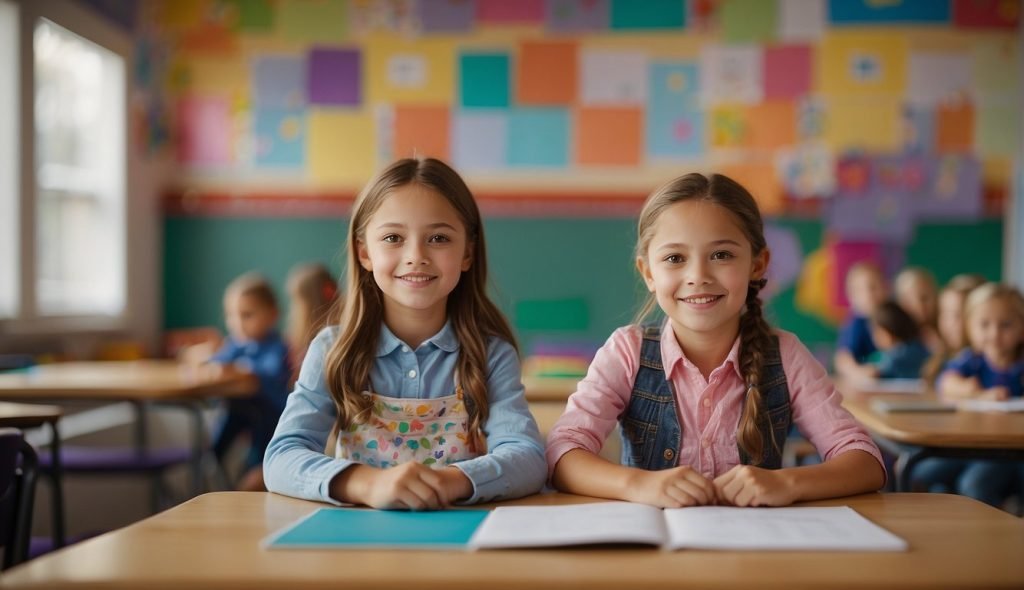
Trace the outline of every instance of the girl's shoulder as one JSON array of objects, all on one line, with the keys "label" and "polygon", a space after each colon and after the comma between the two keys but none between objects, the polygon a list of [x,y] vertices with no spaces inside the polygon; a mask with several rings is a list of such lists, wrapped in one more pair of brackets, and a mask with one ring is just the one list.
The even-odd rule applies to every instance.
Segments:
[{"label": "girl's shoulder", "polygon": [[321,349],[325,351],[331,347],[337,339],[340,327],[336,325],[330,325],[332,326],[327,326],[320,330],[311,342],[309,347],[309,351]]}]

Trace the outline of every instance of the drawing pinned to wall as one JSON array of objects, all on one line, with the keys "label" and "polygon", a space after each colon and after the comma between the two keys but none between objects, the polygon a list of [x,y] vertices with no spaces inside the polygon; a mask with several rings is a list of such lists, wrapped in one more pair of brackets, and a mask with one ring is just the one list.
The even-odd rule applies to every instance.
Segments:
[{"label": "drawing pinned to wall", "polygon": [[726,102],[749,104],[759,103],[763,96],[762,57],[760,48],[753,46],[727,46],[713,45],[702,50],[700,56],[700,84],[702,100],[704,105]]},{"label": "drawing pinned to wall", "polygon": [[930,220],[941,219],[953,220],[978,219],[983,211],[981,164],[976,158],[960,155],[949,155],[930,160],[927,175],[928,186],[916,199],[918,217]]},{"label": "drawing pinned to wall", "polygon": [[783,40],[790,41],[816,41],[821,38],[826,28],[827,16],[825,0],[778,0],[778,37]]},{"label": "drawing pinned to wall", "polygon": [[258,56],[252,64],[252,90],[253,104],[258,108],[289,109],[298,109],[306,105],[307,71],[307,64],[305,59],[299,57],[279,55]]},{"label": "drawing pinned to wall", "polygon": [[710,146],[718,148],[734,148],[746,146],[748,139],[748,131],[747,110],[741,106],[733,105],[723,105],[711,108],[710,119]]},{"label": "drawing pinned to wall", "polygon": [[568,110],[563,108],[519,108],[509,110],[507,138],[507,165],[520,167],[563,168],[569,164],[569,153],[570,119]]},{"label": "drawing pinned to wall", "polygon": [[377,168],[376,155],[376,140],[373,115],[368,113],[319,110],[314,110],[309,115],[309,139],[310,159],[308,170],[311,177],[318,184],[340,183],[358,186],[366,182]]},{"label": "drawing pinned to wall", "polygon": [[880,97],[860,100],[837,98],[830,99],[827,104],[825,123],[824,138],[833,150],[856,149],[866,151],[889,152],[895,151],[901,145],[902,135],[900,126],[902,118],[902,102],[896,97]]},{"label": "drawing pinned to wall", "polygon": [[873,189],[898,196],[905,199],[917,199],[929,186],[930,173],[928,166],[933,159],[918,155],[901,154],[892,156],[886,155],[879,155],[872,157],[871,176],[871,185]]},{"label": "drawing pinned to wall", "polygon": [[227,0],[226,7],[230,11],[226,20],[233,30],[244,33],[268,33],[272,31],[274,26],[274,10],[270,0]]},{"label": "drawing pinned to wall", "polygon": [[841,156],[837,163],[837,190],[847,198],[865,194],[869,189],[872,176],[872,162],[866,155],[854,153]]},{"label": "drawing pinned to wall", "polygon": [[289,0],[276,3],[277,12],[276,17],[277,29],[284,39],[291,41],[321,43],[344,42],[348,37],[348,22],[346,0]]},{"label": "drawing pinned to wall", "polygon": [[510,79],[509,58],[508,54],[482,53],[464,53],[459,57],[460,103],[462,107],[509,107],[509,89]]},{"label": "drawing pinned to wall", "polygon": [[308,61],[307,92],[309,103],[315,105],[348,106],[357,106],[361,104],[361,59],[358,50],[315,48],[309,53]]},{"label": "drawing pinned to wall", "polygon": [[967,97],[973,84],[972,61],[969,55],[955,53],[912,53],[909,58],[909,79],[907,91],[907,102],[917,105],[931,105],[952,100],[961,100]]},{"label": "drawing pinned to wall", "polygon": [[803,258],[803,253],[799,238],[795,232],[787,228],[773,224],[766,224],[764,228],[764,235],[771,254],[771,261],[767,274],[768,282],[761,295],[763,300],[767,301],[777,294],[793,285],[799,276]]},{"label": "drawing pinned to wall", "polygon": [[802,98],[811,92],[812,72],[812,56],[811,47],[804,45],[781,45],[766,47],[763,54],[764,100],[793,99]]},{"label": "drawing pinned to wall", "polygon": [[799,199],[830,197],[837,190],[836,175],[836,163],[833,153],[826,145],[813,143],[804,143],[778,153],[776,165],[781,181],[787,195]]},{"label": "drawing pinned to wall", "polygon": [[643,52],[629,51],[585,50],[581,53],[580,92],[582,105],[642,105],[647,101],[648,79],[648,58]]},{"label": "drawing pinned to wall", "polygon": [[389,103],[421,103],[428,104],[451,103],[455,93],[455,49],[452,40],[431,37],[417,40],[384,36],[373,36],[364,43],[364,82],[366,86],[365,100],[370,104]]},{"label": "drawing pinned to wall", "polygon": [[603,31],[609,29],[609,0],[548,0],[545,4],[546,9],[545,16],[546,28],[551,31],[567,32]]},{"label": "drawing pinned to wall", "polygon": [[729,43],[767,42],[774,39],[777,28],[777,3],[761,0],[731,0],[721,4],[718,14],[723,40]]},{"label": "drawing pinned to wall", "polygon": [[457,168],[472,171],[495,171],[504,168],[508,159],[507,155],[508,133],[508,116],[506,110],[481,110],[456,112],[454,116],[452,147],[454,161]]},{"label": "drawing pinned to wall", "polygon": [[611,28],[615,30],[648,29],[668,29],[684,27],[686,18],[684,2],[677,0],[646,0],[639,2],[632,0],[611,0],[611,15],[610,20]]},{"label": "drawing pinned to wall", "polygon": [[650,85],[646,115],[646,152],[654,158],[695,157],[704,153],[704,113],[699,107],[699,90],[697,64],[690,62],[656,62],[651,64],[649,77]]},{"label": "drawing pinned to wall", "polygon": [[1020,22],[1022,8],[1019,0],[953,0],[953,22],[961,28],[974,29],[1016,30]]},{"label": "drawing pinned to wall", "polygon": [[449,160],[450,150],[449,134],[450,126],[450,115],[448,106],[404,105],[395,106],[393,154],[395,158],[421,156],[427,156],[445,160]]},{"label": "drawing pinned to wall", "polygon": [[472,29],[475,16],[476,3],[471,0],[418,0],[415,4],[418,31],[426,34],[467,32]]},{"label": "drawing pinned to wall", "polygon": [[943,103],[937,106],[936,113],[935,151],[939,153],[961,153],[970,151],[973,145],[975,109],[971,103],[965,100]]},{"label": "drawing pinned to wall", "polygon": [[930,0],[900,0],[896,1],[862,0],[829,0],[828,12],[831,23],[835,25],[883,25],[897,23],[941,24],[950,22],[950,11],[949,2]]},{"label": "drawing pinned to wall", "polygon": [[915,223],[915,208],[913,202],[904,194],[875,190],[851,198],[839,192],[830,202],[826,219],[829,230],[845,240],[870,240],[893,244],[907,244],[912,237]]},{"label": "drawing pinned to wall", "polygon": [[578,73],[577,43],[573,42],[525,42],[521,45],[516,65],[516,80],[517,102],[524,105],[567,105],[576,101]]},{"label": "drawing pinned to wall", "polygon": [[640,161],[643,142],[643,114],[639,108],[612,107],[582,107],[577,111],[575,152],[577,163],[584,165],[601,165],[636,166]]},{"label": "drawing pinned to wall", "polygon": [[506,0],[476,0],[476,12],[477,20],[480,24],[493,25],[519,25],[538,24],[544,21],[545,15],[544,0],[517,0],[513,2]]},{"label": "drawing pinned to wall", "polygon": [[916,105],[906,105],[902,111],[903,151],[916,154],[933,151],[935,144],[935,113],[932,107]]},{"label": "drawing pinned to wall", "polygon": [[362,37],[379,32],[387,32],[405,35],[410,35],[418,31],[419,24],[414,4],[417,0],[349,0],[348,9],[348,23],[351,34],[356,37]]},{"label": "drawing pinned to wall", "polygon": [[258,108],[253,111],[255,140],[255,165],[264,167],[284,169],[291,168],[301,168],[305,162],[306,138],[305,110],[300,109],[267,108]]},{"label": "drawing pinned to wall", "polygon": [[908,55],[908,45],[905,37],[880,33],[864,33],[843,31],[826,34],[819,47],[817,68],[820,93],[850,98],[854,96],[879,95],[897,96],[902,95],[906,84],[906,70]]},{"label": "drawing pinned to wall", "polygon": [[232,135],[230,125],[230,113],[228,101],[222,97],[187,96],[179,100],[177,107],[178,124],[176,132],[178,161],[185,164],[202,167],[221,166],[229,163],[231,159],[230,139]]}]

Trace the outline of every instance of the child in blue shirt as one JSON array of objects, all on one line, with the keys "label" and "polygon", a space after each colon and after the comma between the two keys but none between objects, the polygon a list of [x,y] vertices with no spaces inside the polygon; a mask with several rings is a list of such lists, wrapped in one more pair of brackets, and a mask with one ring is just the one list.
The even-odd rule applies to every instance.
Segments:
[{"label": "child in blue shirt", "polygon": [[261,467],[265,451],[284,406],[288,393],[291,372],[288,349],[277,330],[278,308],[273,290],[264,278],[254,273],[248,273],[237,278],[229,284],[224,296],[224,313],[229,335],[219,350],[208,361],[229,369],[253,374],[259,379],[259,389],[253,397],[228,399],[226,412],[216,432],[213,447],[215,456],[222,461],[237,437],[246,431],[250,435],[250,445],[244,460],[242,475],[236,487],[246,490],[263,490]]},{"label": "child in blue shirt", "polygon": [[837,349],[834,359],[834,369],[839,375],[848,377],[860,375],[858,367],[869,362],[877,349],[871,335],[869,319],[874,310],[887,296],[887,286],[881,270],[873,263],[862,261],[850,266],[846,276],[846,291],[851,313],[850,317],[840,330]]},{"label": "child in blue shirt", "polygon": [[[519,497],[540,491],[546,476],[545,450],[525,398],[518,355],[510,327],[486,293],[487,264],[482,221],[472,194],[457,173],[441,161],[429,159],[402,159],[385,170],[359,195],[354,205],[348,234],[347,282],[339,327],[327,327],[312,341],[263,464],[268,490],[311,500],[395,509],[438,509],[456,502],[472,503]],[[324,449],[331,434],[336,435],[334,449]]]},{"label": "child in blue shirt", "polygon": [[872,338],[879,349],[878,361],[869,367],[874,376],[883,379],[916,379],[920,377],[922,368],[930,356],[930,352],[920,339],[920,328],[915,319],[894,301],[886,301],[879,305],[871,317]]},{"label": "child in blue shirt", "polygon": [[[937,387],[940,395],[948,399],[972,398],[994,400],[1002,400],[1024,396],[1024,297],[1013,287],[995,283],[986,283],[970,292],[965,302],[964,319],[969,347],[947,364],[940,375]],[[929,459],[920,463],[913,473],[914,486],[935,491],[953,491],[976,498],[994,506],[1001,506],[1018,485],[1020,466],[1005,462],[977,460]]]}]

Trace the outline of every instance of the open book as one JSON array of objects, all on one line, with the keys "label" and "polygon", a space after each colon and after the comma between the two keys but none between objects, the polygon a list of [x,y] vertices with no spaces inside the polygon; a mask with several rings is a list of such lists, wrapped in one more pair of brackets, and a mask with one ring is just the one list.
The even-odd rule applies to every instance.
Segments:
[{"label": "open book", "polygon": [[469,543],[472,549],[539,547],[597,544],[644,544],[670,549],[864,551],[902,551],[908,549],[905,541],[868,520],[849,507],[746,508],[707,506],[663,510],[648,505],[623,502],[604,502],[561,506],[521,507],[498,507],[490,514],[476,531]]},{"label": "open book", "polygon": [[993,400],[967,399],[959,400],[957,404],[958,408],[969,411],[990,412],[1000,412],[1004,413],[1015,412],[1024,412],[1024,398],[1016,398],[1005,400]]}]

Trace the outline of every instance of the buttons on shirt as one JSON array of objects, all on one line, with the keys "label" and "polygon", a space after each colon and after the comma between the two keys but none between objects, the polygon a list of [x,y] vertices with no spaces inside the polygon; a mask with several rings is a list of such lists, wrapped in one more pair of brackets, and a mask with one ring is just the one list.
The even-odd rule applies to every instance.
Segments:
[{"label": "buttons on shirt", "polygon": [[674,458],[675,454],[672,448],[666,448],[663,453],[663,456],[665,460],[670,461]]},{"label": "buttons on shirt", "polygon": [[410,352],[411,349],[408,346],[404,345],[401,348],[402,352],[406,353]]},{"label": "buttons on shirt", "polygon": [[417,374],[417,371],[415,370],[410,370],[407,374],[410,379],[416,378]]}]

